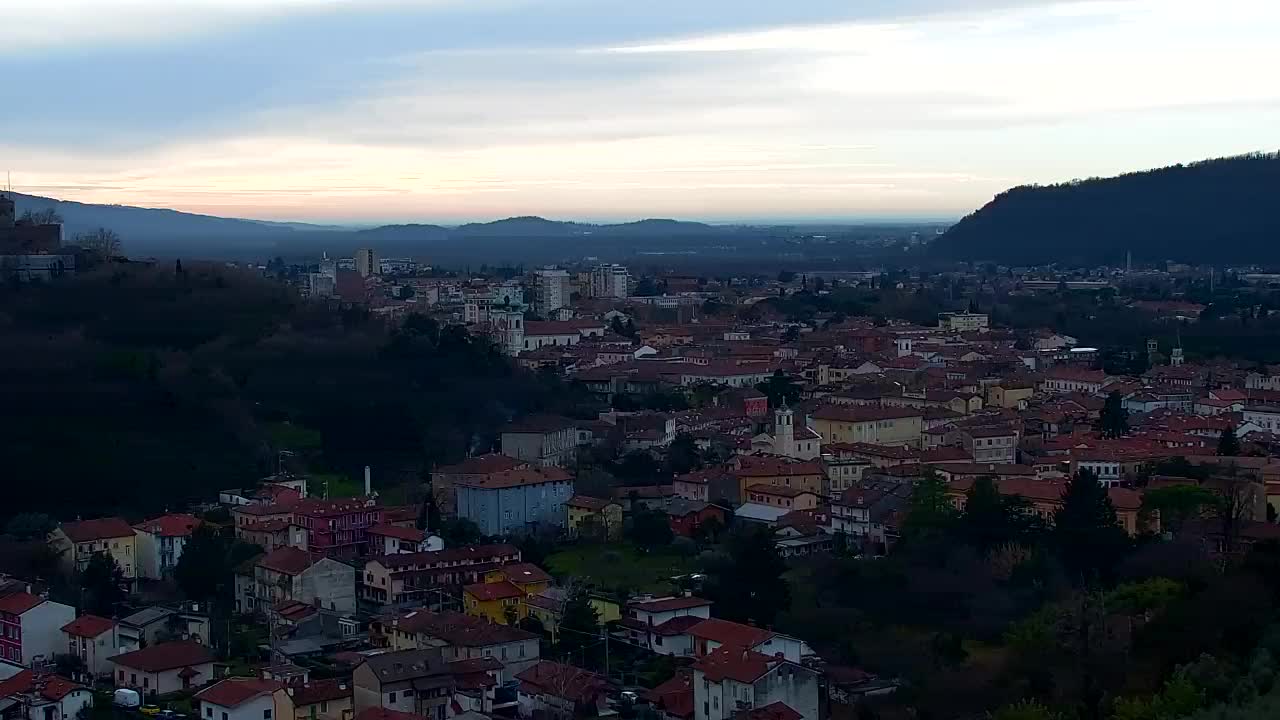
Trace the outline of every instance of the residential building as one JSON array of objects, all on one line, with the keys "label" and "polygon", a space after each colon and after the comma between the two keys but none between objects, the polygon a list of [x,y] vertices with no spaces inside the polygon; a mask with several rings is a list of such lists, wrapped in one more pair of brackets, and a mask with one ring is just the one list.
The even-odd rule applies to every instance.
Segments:
[{"label": "residential building", "polygon": [[456,588],[471,583],[482,581],[486,572],[504,564],[519,562],[521,555],[517,547],[507,544],[494,544],[448,548],[442,551],[392,555],[370,559],[365,563],[360,592],[361,600],[374,604],[400,606],[420,606],[436,597],[440,588]]},{"label": "residential building", "polygon": [[803,460],[812,460],[821,456],[821,435],[806,425],[797,431],[794,425],[794,413],[787,406],[775,409],[772,433],[761,433],[752,439],[752,451],[773,454]]},{"label": "residential building", "polygon": [[60,628],[63,635],[65,652],[78,658],[83,662],[87,672],[94,677],[110,675],[112,668],[108,660],[118,653],[115,621],[110,619],[86,613]]},{"label": "residential building", "polygon": [[831,504],[831,532],[844,534],[870,552],[883,553],[889,546],[895,531],[892,526],[895,517],[906,509],[913,486],[909,483],[883,483],[861,482],[844,490]]},{"label": "residential building", "polygon": [[673,498],[665,501],[660,505],[650,503],[650,506],[667,514],[669,524],[674,534],[683,537],[697,537],[701,525],[713,520],[721,530],[727,526],[725,509],[709,502]]},{"label": "residential building", "polygon": [[575,421],[565,418],[544,415],[523,418],[504,427],[501,434],[501,451],[503,455],[540,467],[554,466],[561,467],[569,465],[576,455],[578,435]]},{"label": "residential building", "polygon": [[[730,464],[736,467],[731,471],[737,482],[736,487],[728,489],[719,488],[725,495],[723,499],[735,503],[748,503],[748,488],[755,485],[771,485],[777,487],[798,489],[820,494],[824,491],[824,478],[822,464],[816,461],[800,461],[774,456],[760,456],[750,455],[736,457]],[[720,500],[720,494],[716,492],[717,488],[713,487],[712,497]]]},{"label": "residential building", "polygon": [[1079,392],[1089,394],[1097,393],[1115,379],[1101,371],[1090,370],[1068,365],[1053,366],[1046,371],[1040,385],[1041,391],[1057,393],[1072,393]]},{"label": "residential building", "polygon": [[921,444],[923,412],[918,408],[844,405],[826,404],[815,411],[811,417],[811,424],[821,437],[824,443],[852,443],[857,442],[918,448]]},{"label": "residential building", "polygon": [[356,608],[355,569],[347,564],[290,547],[282,547],[259,558],[254,567],[255,584],[253,609],[262,612],[283,601],[294,601],[346,614],[354,613]]},{"label": "residential building", "polygon": [[[479,480],[494,474],[529,467],[527,462],[506,454],[492,453],[468,458],[458,463],[437,468],[431,474],[431,491],[440,512],[447,517],[453,517],[456,513],[455,493],[454,486],[459,481]],[[513,439],[512,451],[517,447]]]},{"label": "residential building", "polygon": [[519,682],[518,697],[520,718],[540,717],[549,720],[572,720],[579,717],[596,717],[605,709],[609,688],[607,680],[601,676],[573,666],[546,660],[542,661],[515,676]]},{"label": "residential building", "polygon": [[962,429],[957,432],[964,451],[971,457],[974,463],[992,463],[1011,464],[1016,462],[1019,433],[1015,430],[1005,427],[975,427]]},{"label": "residential building", "polygon": [[780,704],[796,713],[787,717],[811,720],[819,720],[819,684],[817,671],[788,660],[733,646],[725,646],[702,657],[693,665],[693,679],[695,720],[727,720],[738,715]]},{"label": "residential building", "polygon": [[[1001,494],[1020,497],[1031,503],[1030,512],[1051,523],[1057,510],[1062,507],[1062,499],[1067,487],[1067,481],[1021,477],[1005,477],[997,480],[996,485]],[[1148,520],[1140,516],[1142,508],[1142,493],[1128,488],[1111,487],[1107,490],[1120,524],[1130,536],[1149,529]],[[968,477],[948,481],[948,495],[957,509],[963,509],[968,491],[976,477]]]},{"label": "residential building", "polygon": [[368,528],[367,533],[369,548],[368,554],[372,556],[401,554],[444,550],[443,538],[415,528],[382,523]]},{"label": "residential building", "polygon": [[592,270],[590,279],[589,290],[590,296],[596,298],[626,298],[629,293],[630,274],[625,266],[614,264],[601,264]]},{"label": "residential building", "polygon": [[537,663],[540,657],[539,635],[513,626],[490,622],[488,619],[457,612],[434,612],[427,610],[414,610],[395,617],[385,630],[392,640],[391,646],[394,650],[439,649],[445,662],[492,658],[501,664],[496,670],[496,678],[501,684],[513,680],[515,675]]},{"label": "residential building", "polygon": [[188,641],[172,641],[160,643],[110,658],[110,662],[115,670],[113,674],[115,686],[137,690],[148,698],[156,696],[201,687],[214,679],[214,657],[211,651],[203,645]]},{"label": "residential building", "polygon": [[764,484],[757,484],[748,487],[746,491],[746,502],[756,503],[794,510],[814,509],[818,507],[821,496],[817,493],[798,488],[780,487]]},{"label": "residential building", "polygon": [[15,592],[0,598],[0,659],[14,664],[27,666],[41,660],[51,661],[55,655],[65,652],[66,648],[61,629],[75,618],[75,611],[73,607],[25,592]]},{"label": "residential building", "polygon": [[58,675],[37,673],[30,670],[23,670],[0,682],[0,710],[8,720],[76,720],[89,714],[93,705],[93,693],[91,688]]},{"label": "residential building", "polygon": [[349,678],[333,678],[288,685],[276,691],[274,695],[275,717],[279,720],[354,720],[353,685]]},{"label": "residential building", "polygon": [[284,687],[280,681],[240,677],[228,677],[202,690],[192,698],[197,717],[203,720],[275,720],[275,693]]},{"label": "residential building", "polygon": [[119,516],[61,524],[50,536],[50,546],[59,556],[60,561],[68,571],[84,571],[94,553],[102,552],[114,559],[119,566],[125,579],[131,582],[137,578],[136,550],[134,529]]},{"label": "residential building", "polygon": [[1035,393],[1035,388],[1033,384],[1028,382],[1003,382],[991,385],[986,388],[986,406],[1009,409],[1024,409]]},{"label": "residential building", "polygon": [[382,508],[378,507],[372,499],[349,499],[335,500],[305,499],[297,503],[292,512],[292,522],[307,531],[307,551],[336,558],[347,559],[363,555],[368,552],[368,529],[382,523]]},{"label": "residential building", "polygon": [[353,671],[354,707],[357,718],[366,710],[378,709],[417,714],[429,720],[445,720],[448,715],[448,705],[454,686],[454,680],[439,648],[396,651],[369,656]]},{"label": "residential building", "polygon": [[543,268],[534,271],[534,309],[536,313],[545,317],[558,309],[569,305],[570,297],[569,276],[566,270],[554,268]]},{"label": "residential building", "polygon": [[377,252],[374,249],[366,248],[356,250],[354,259],[355,263],[355,271],[360,277],[365,278],[380,274],[380,264]]},{"label": "residential building", "polygon": [[617,502],[581,495],[574,495],[565,503],[566,517],[566,529],[571,537],[584,537],[610,541],[615,541],[621,538],[623,526],[623,515],[621,505]]},{"label": "residential building", "polygon": [[[552,586],[538,594],[525,597],[525,604],[529,616],[538,620],[542,625],[543,630],[553,643],[558,641],[559,626],[569,595],[568,588]],[[621,608],[612,597],[597,593],[588,593],[588,602],[595,610],[601,626],[620,620],[622,616]]]},{"label": "residential building", "polygon": [[813,656],[814,652],[804,641],[766,629],[716,618],[710,618],[690,627],[688,633],[692,639],[694,656],[703,657],[722,647],[753,650],[772,658],[777,656],[794,663]]},{"label": "residential building", "polygon": [[455,485],[457,515],[475,523],[484,535],[499,536],[529,533],[541,527],[563,528],[567,521],[564,507],[573,495],[573,477],[558,467],[546,465],[494,474],[478,480],[461,481]]},{"label": "residential building", "polygon": [[952,332],[986,332],[989,328],[989,318],[987,314],[964,312],[959,313],[949,312],[939,314],[938,328]]},{"label": "residential building", "polygon": [[691,596],[675,596],[671,597],[638,599],[628,602],[625,609],[625,615],[618,624],[626,634],[629,642],[645,647],[658,654],[689,657],[694,655],[692,638],[688,633],[689,628],[710,617],[711,601]]},{"label": "residential building", "polygon": [[1246,406],[1243,412],[1243,423],[1255,425],[1271,433],[1280,433],[1280,406],[1264,405]]},{"label": "residential building", "polygon": [[157,605],[141,609],[122,618],[116,624],[116,643],[120,652],[128,652],[167,640],[189,640],[193,642],[204,643],[210,639],[210,621],[207,612],[201,612],[198,604],[192,603],[180,609],[176,609]]},{"label": "residential building", "polygon": [[157,580],[171,578],[181,556],[183,548],[194,530],[200,525],[201,521],[193,515],[185,514],[168,514],[144,522],[134,526],[137,570],[138,577]]}]

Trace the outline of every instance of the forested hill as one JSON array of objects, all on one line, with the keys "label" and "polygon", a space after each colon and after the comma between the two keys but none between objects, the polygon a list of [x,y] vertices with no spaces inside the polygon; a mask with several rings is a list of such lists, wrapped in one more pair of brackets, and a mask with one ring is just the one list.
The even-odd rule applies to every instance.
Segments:
[{"label": "forested hill", "polygon": [[1223,158],[1106,178],[1096,178],[1049,186],[1021,186],[1002,193],[981,209],[961,220],[934,243],[933,250],[940,258],[1020,264],[1068,263],[1121,264],[1130,251],[1135,261],[1280,262],[1280,153]]}]

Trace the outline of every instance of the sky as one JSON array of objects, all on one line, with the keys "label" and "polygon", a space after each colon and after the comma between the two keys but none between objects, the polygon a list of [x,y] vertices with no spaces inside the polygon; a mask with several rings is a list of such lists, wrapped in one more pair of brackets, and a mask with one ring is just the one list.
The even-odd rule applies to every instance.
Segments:
[{"label": "sky", "polygon": [[345,223],[471,221],[525,215],[598,221],[662,217],[715,221],[960,217],[1012,185],[1070,180],[1280,147],[1279,1],[1264,0],[499,0],[0,0],[0,163],[18,191],[84,202],[118,203],[239,217]]}]

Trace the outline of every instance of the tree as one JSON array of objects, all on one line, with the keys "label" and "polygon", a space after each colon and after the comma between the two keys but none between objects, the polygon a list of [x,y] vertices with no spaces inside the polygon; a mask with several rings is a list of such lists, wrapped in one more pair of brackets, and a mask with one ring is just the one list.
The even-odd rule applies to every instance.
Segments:
[{"label": "tree", "polygon": [[473,521],[463,518],[451,518],[443,522],[438,533],[444,541],[447,547],[451,547],[475,544],[480,541],[483,536],[479,528]]},{"label": "tree", "polygon": [[442,515],[440,511],[433,492],[429,492],[424,500],[415,524],[418,530],[433,532],[439,532],[443,526]]},{"label": "tree", "polygon": [[777,276],[777,282],[786,284],[793,282],[796,277],[796,273],[788,270],[781,270]]},{"label": "tree", "polygon": [[1092,472],[1082,469],[1069,482],[1063,497],[1063,504],[1054,514],[1054,533],[1060,557],[1065,567],[1076,576],[1088,581],[1094,580],[1097,575],[1107,573],[1122,554],[1127,542],[1125,533],[1118,523],[1114,507],[1106,489]]},{"label": "tree", "polygon": [[766,528],[751,526],[732,532],[726,543],[726,552],[708,559],[706,570],[708,575],[704,588],[706,598],[713,601],[717,616],[738,622],[752,622],[763,627],[771,626],[779,614],[789,608],[791,603],[790,587],[783,575],[788,567],[777,552],[773,534]]},{"label": "tree", "polygon": [[1129,433],[1128,412],[1123,406],[1123,399],[1119,392],[1112,392],[1105,401],[1099,420],[1099,429],[1104,438],[1119,438]]},{"label": "tree", "polygon": [[674,536],[666,513],[659,509],[652,509],[643,506],[633,511],[631,519],[630,539],[638,546],[646,550],[653,550],[665,547],[670,544]]},{"label": "tree", "polygon": [[688,433],[678,433],[667,449],[666,458],[668,469],[675,474],[683,474],[693,471],[701,466],[701,456],[696,445],[695,439]]},{"label": "tree", "polygon": [[81,233],[75,236],[74,243],[87,251],[93,253],[103,260],[108,260],[119,255],[122,248],[121,237],[114,231],[103,227],[86,233]]},{"label": "tree", "polygon": [[11,518],[5,527],[5,534],[10,535],[15,539],[23,541],[34,540],[43,540],[56,528],[56,522],[49,515],[42,513],[19,513]]},{"label": "tree", "polygon": [[50,207],[39,211],[25,210],[19,221],[35,225],[45,225],[62,224],[64,221],[62,216],[54,208]]},{"label": "tree", "polygon": [[910,496],[902,529],[904,539],[913,539],[944,534],[953,529],[956,518],[956,512],[947,492],[947,485],[936,472],[931,470],[917,481]]},{"label": "tree", "polygon": [[1216,507],[1218,498],[1211,490],[1199,485],[1186,484],[1150,489],[1144,493],[1142,501],[1144,513],[1158,513],[1161,528],[1176,536],[1188,520],[1198,518],[1208,509]]},{"label": "tree", "polygon": [[202,524],[194,530],[183,547],[183,551],[174,570],[175,581],[186,597],[192,600],[206,601],[215,598],[219,593],[220,586],[231,581],[232,568],[228,564],[229,544],[212,525]]},{"label": "tree", "polygon": [[959,527],[967,541],[980,551],[984,553],[997,547],[1022,539],[1028,529],[1029,508],[1026,500],[1015,496],[1000,495],[995,479],[988,475],[976,479],[966,494],[966,504],[959,517]]},{"label": "tree", "polygon": [[1233,427],[1227,427],[1222,432],[1219,439],[1217,447],[1217,455],[1234,457],[1240,455],[1241,451],[1240,443]]},{"label": "tree", "polygon": [[767,381],[757,384],[756,389],[768,396],[769,406],[774,408],[796,403],[800,399],[801,390],[799,385],[788,375],[783,370],[777,369]]},{"label": "tree", "polygon": [[85,569],[81,572],[79,580],[84,596],[84,611],[110,618],[115,613],[117,605],[127,597],[123,588],[124,578],[120,567],[110,555],[104,552],[97,552],[92,554]]},{"label": "tree", "polygon": [[585,586],[578,585],[571,588],[564,604],[560,621],[557,627],[556,653],[567,658],[572,658],[576,655],[581,659],[580,653],[598,644],[600,633],[599,615],[590,601],[590,597]]}]

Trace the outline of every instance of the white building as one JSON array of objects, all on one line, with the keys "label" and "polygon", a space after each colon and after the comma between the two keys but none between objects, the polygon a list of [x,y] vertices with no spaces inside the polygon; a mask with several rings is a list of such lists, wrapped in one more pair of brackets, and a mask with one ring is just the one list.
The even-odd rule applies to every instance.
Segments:
[{"label": "white building", "polygon": [[939,318],[939,328],[953,332],[984,332],[989,329],[989,316],[985,314],[964,312],[962,313],[940,313]]},{"label": "white building", "polygon": [[1243,423],[1252,424],[1269,432],[1280,432],[1280,406],[1259,406],[1245,407],[1243,414]]},{"label": "white building", "polygon": [[197,716],[203,720],[275,720],[274,715],[275,706],[274,693],[283,687],[279,681],[235,677],[222,680],[196,694],[193,699],[198,703]]},{"label": "white building", "polygon": [[711,601],[693,597],[683,596],[630,601],[627,605],[624,616],[619,624],[626,632],[631,643],[641,645],[658,654],[686,657],[693,656],[693,639],[688,633],[689,628],[710,617]]},{"label": "white building", "polygon": [[821,456],[821,436],[805,424],[800,431],[796,431],[794,424],[794,413],[789,408],[783,407],[775,410],[773,434],[762,433],[754,437],[751,444],[752,450],[803,460],[814,460]]},{"label": "white building", "polygon": [[592,270],[590,281],[590,293],[593,298],[628,298],[630,276],[627,267],[615,264],[601,264]]},{"label": "white building", "polygon": [[375,250],[368,248],[361,248],[356,251],[354,259],[354,267],[355,271],[365,278],[377,275],[380,271],[380,264],[378,256]]},{"label": "white building", "polygon": [[188,641],[161,642],[139,650],[112,657],[110,661],[115,670],[113,674],[116,687],[136,689],[147,698],[200,687],[213,681],[214,657],[208,648],[200,644]]},{"label": "white building", "polygon": [[535,271],[535,288],[534,310],[541,315],[546,316],[558,309],[569,305],[569,276],[567,271],[555,268],[544,268]]},{"label": "white building", "polygon": [[116,631],[116,624],[113,620],[99,616],[86,614],[65,625],[61,629],[65,645],[65,652],[79,658],[84,664],[87,671],[95,677],[111,674],[112,667],[108,660],[119,653]]},{"label": "white building", "polygon": [[52,660],[54,655],[63,653],[67,650],[61,628],[75,619],[75,609],[68,605],[51,601],[27,592],[17,592],[0,598],[0,659],[19,665],[30,665],[37,660]]},{"label": "white building", "polygon": [[[738,714],[767,708],[781,711],[779,704],[795,712],[804,720],[819,720],[819,685],[817,672],[791,661],[740,648],[724,647],[706,655],[693,665],[694,720],[726,720]],[[784,711],[764,715],[770,717],[788,717]]]},{"label": "white building", "polygon": [[138,577],[153,579],[165,579],[171,577],[181,557],[183,548],[195,529],[201,522],[197,517],[187,514],[168,514],[149,520],[134,526]]},{"label": "white building", "polygon": [[0,712],[12,720],[76,720],[93,702],[93,694],[90,688],[57,675],[38,675],[29,670],[24,670],[3,681],[6,694],[0,698]]}]

